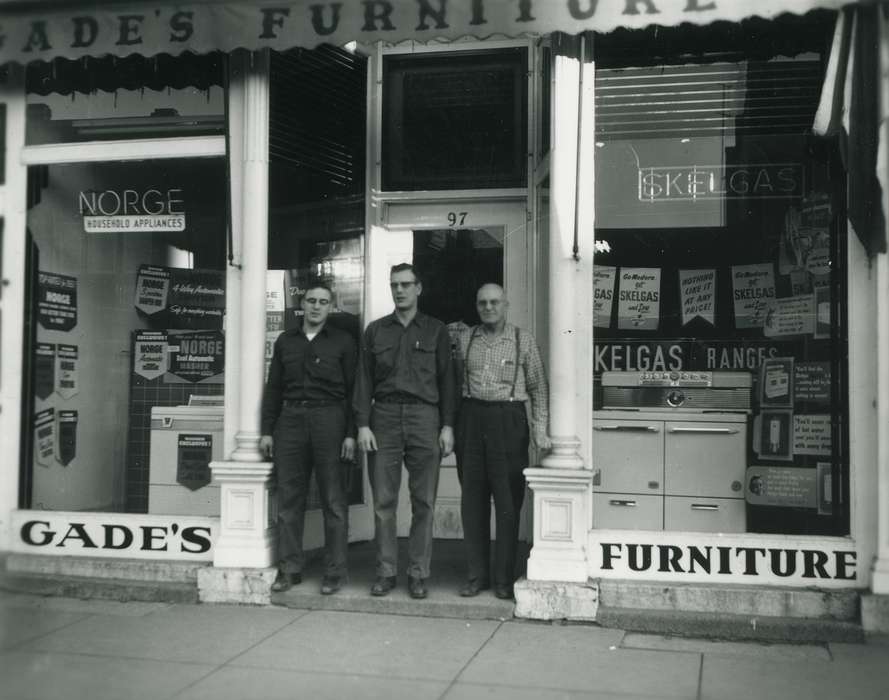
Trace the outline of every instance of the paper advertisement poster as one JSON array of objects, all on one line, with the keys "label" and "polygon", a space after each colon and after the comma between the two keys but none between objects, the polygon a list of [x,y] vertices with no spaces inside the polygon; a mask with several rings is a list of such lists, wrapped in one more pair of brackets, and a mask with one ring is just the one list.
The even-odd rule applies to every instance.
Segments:
[{"label": "paper advertisement poster", "polygon": [[38,322],[43,328],[50,330],[69,331],[77,325],[77,280],[73,277],[40,271],[38,275]]},{"label": "paper advertisement poster", "polygon": [[607,328],[611,326],[614,292],[617,268],[612,266],[595,265],[594,270],[594,289],[593,314],[595,327]]},{"label": "paper advertisement poster", "polygon": [[780,357],[764,360],[760,368],[760,380],[759,384],[760,394],[759,398],[761,407],[784,407],[789,408],[793,406],[794,389],[793,384],[795,376],[794,371],[794,357]]},{"label": "paper advertisement poster", "polygon": [[55,453],[56,429],[55,412],[52,407],[36,413],[34,420],[34,457],[36,462],[42,466],[49,467],[55,463]]},{"label": "paper advertisement poster", "polygon": [[753,448],[760,458],[791,461],[793,457],[793,415],[791,410],[783,409],[763,410],[754,420]]},{"label": "paper advertisement poster", "polygon": [[757,505],[788,507],[815,508],[817,503],[816,474],[815,469],[783,466],[752,466],[746,470],[746,502]]},{"label": "paper advertisement poster", "polygon": [[152,325],[170,329],[218,330],[223,327],[225,304],[225,274],[219,270],[202,270],[142,265],[139,269],[136,287],[135,307],[151,319]]},{"label": "paper advertisement poster", "polygon": [[794,455],[830,455],[832,451],[832,442],[831,419],[830,415],[813,415],[799,414],[794,416],[793,445]]},{"label": "paper advertisement poster", "polygon": [[816,402],[826,405],[830,403],[831,391],[831,368],[829,362],[813,362],[797,363],[794,368],[794,402]]},{"label": "paper advertisement poster", "polygon": [[76,457],[77,440],[76,439],[78,419],[78,411],[74,410],[62,410],[57,412],[57,416],[56,455],[58,462],[64,466],[68,466]]},{"label": "paper advertisement poster", "polygon": [[164,375],[168,369],[168,337],[165,331],[137,331],[134,335],[134,374],[148,380],[155,379]]},{"label": "paper advertisement poster", "polygon": [[770,300],[763,325],[763,332],[766,337],[778,337],[814,334],[815,328],[815,308],[814,297],[812,294]]},{"label": "paper advertisement poster", "polygon": [[661,268],[621,268],[619,276],[620,280],[618,316],[618,327],[622,329],[643,330],[658,330],[660,315],[660,292]]},{"label": "paper advertisement poster", "polygon": [[732,266],[732,278],[735,324],[736,328],[753,328],[762,327],[766,317],[768,302],[775,297],[775,282],[773,265],[770,263],[760,264]]},{"label": "paper advertisement poster", "polygon": [[716,270],[679,270],[680,301],[682,309],[682,325],[686,325],[694,319],[699,317],[714,326],[715,322]]},{"label": "paper advertisement poster", "polygon": [[56,352],[56,345],[47,343],[37,343],[35,349],[35,379],[34,390],[36,397],[42,400],[46,400],[55,390]]},{"label": "paper advertisement poster", "polygon": [[172,377],[168,377],[167,381],[178,379],[185,382],[195,383],[212,380],[218,380],[224,372],[224,349],[225,345],[224,334],[220,331],[209,331],[205,332],[183,333],[170,338],[168,355],[169,373]]},{"label": "paper advertisement poster", "polygon": [[76,345],[58,344],[56,354],[55,389],[57,394],[64,399],[69,399],[78,393],[79,387],[78,369],[79,361],[78,357],[79,351]]},{"label": "paper advertisement poster", "polygon": [[213,436],[209,434],[179,434],[177,442],[177,482],[190,490],[194,491],[207,485],[211,482],[211,471],[208,465],[212,459],[212,446]]},{"label": "paper advertisement poster", "polygon": [[135,308],[149,316],[159,313],[167,308],[170,285],[170,269],[160,267],[143,265],[139,269],[136,283]]}]

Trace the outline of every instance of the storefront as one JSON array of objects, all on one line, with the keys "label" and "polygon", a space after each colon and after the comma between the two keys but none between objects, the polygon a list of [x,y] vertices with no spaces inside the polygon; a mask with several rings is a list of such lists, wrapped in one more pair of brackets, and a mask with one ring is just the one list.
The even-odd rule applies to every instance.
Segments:
[{"label": "storefront", "polygon": [[[2,181],[2,374],[0,523],[7,549],[22,556],[195,561],[203,601],[267,602],[274,548],[272,469],[258,454],[259,406],[268,352],[277,334],[298,322],[298,301],[308,278],[323,276],[337,292],[332,322],[353,333],[389,310],[388,268],[397,262],[414,262],[426,283],[421,307],[453,327],[476,323],[472,298],[480,282],[500,281],[509,294],[511,320],[537,334],[550,372],[550,452],[533,454],[526,533],[532,543],[527,578],[516,587],[518,616],[593,619],[655,585],[675,602],[689,586],[711,591],[710,600],[811,590],[864,600],[864,624],[875,627],[889,591],[889,331],[884,206],[887,38],[883,4],[808,0],[736,3],[683,0],[543,3],[539,2],[151,3],[135,1],[95,9],[11,2],[0,11],[5,166]],[[350,539],[361,542],[374,535],[366,471],[358,464],[350,481]],[[452,463],[443,463],[436,536],[459,537],[459,489]],[[800,605],[771,614],[830,615],[829,609]],[[312,511],[306,532],[312,543],[322,538],[320,512]]]}]

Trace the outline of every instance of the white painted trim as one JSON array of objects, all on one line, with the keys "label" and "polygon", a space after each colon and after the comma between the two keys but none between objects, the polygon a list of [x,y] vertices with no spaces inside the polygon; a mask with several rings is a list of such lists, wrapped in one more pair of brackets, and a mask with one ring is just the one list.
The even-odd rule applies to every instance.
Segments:
[{"label": "white painted trim", "polygon": [[410,40],[399,44],[382,46],[383,55],[397,55],[429,53],[449,53],[471,51],[491,51],[500,49],[529,47],[538,37],[529,37],[522,39],[507,39],[497,40],[487,39],[483,40],[469,39],[465,41],[450,41],[438,43],[426,43]]},{"label": "white painted trim", "polygon": [[225,136],[195,136],[176,138],[120,140],[28,146],[21,150],[21,163],[26,166],[86,162],[212,157],[226,156]]},{"label": "white painted trim", "polygon": [[439,201],[443,200],[464,202],[469,201],[475,202],[521,200],[526,199],[528,192],[527,188],[505,188],[501,189],[475,189],[453,190],[405,191],[374,191],[371,195],[373,202],[382,204],[388,203]]},{"label": "white painted trim", "polygon": [[26,107],[23,70],[11,63],[6,84],[0,84],[0,102],[6,105],[5,162],[5,181],[0,198],[0,215],[4,219],[2,242],[2,268],[0,272],[0,371],[0,451],[3,473],[0,483],[0,549],[10,551],[14,529],[11,524],[18,502],[22,420],[21,409],[22,391],[23,335],[25,312],[24,304],[26,283],[25,272],[27,214],[26,209],[27,171],[20,161],[20,154],[25,141]]}]

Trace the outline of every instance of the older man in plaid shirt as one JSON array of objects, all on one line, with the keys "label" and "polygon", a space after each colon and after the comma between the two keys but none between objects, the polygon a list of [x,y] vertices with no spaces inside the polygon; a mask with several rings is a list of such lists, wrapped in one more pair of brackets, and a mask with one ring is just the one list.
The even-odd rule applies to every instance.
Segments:
[{"label": "older man in plaid shirt", "polygon": [[[458,368],[462,377],[462,400],[457,426],[455,450],[462,489],[461,510],[468,563],[468,579],[459,591],[461,596],[473,596],[490,587],[490,501],[493,494],[496,519],[496,539],[493,564],[494,593],[498,598],[509,599],[513,597],[519,518],[525,491],[524,469],[528,464],[529,439],[531,435],[539,448],[547,448],[548,390],[543,363],[535,340],[531,333],[506,322],[508,303],[502,287],[496,284],[485,284],[478,290],[476,304],[482,325],[462,330],[457,338]],[[530,401],[531,426],[529,430],[526,407]]]}]

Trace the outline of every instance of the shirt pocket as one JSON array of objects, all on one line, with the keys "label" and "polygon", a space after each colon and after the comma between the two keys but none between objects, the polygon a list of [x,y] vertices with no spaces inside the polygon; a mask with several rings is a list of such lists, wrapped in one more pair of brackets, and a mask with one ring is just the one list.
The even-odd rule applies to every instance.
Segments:
[{"label": "shirt pocket", "polygon": [[320,383],[341,385],[343,382],[340,361],[339,357],[335,355],[319,353],[306,357],[306,370],[307,374]]},{"label": "shirt pocket", "polygon": [[516,364],[515,360],[511,358],[499,360],[496,370],[497,379],[501,383],[511,387],[516,374]]},{"label": "shirt pocket", "polygon": [[436,345],[434,341],[421,339],[415,342],[413,348],[412,363],[419,375],[424,377],[429,376],[434,376],[436,373]]},{"label": "shirt pocket", "polygon": [[371,351],[374,357],[374,379],[376,383],[384,380],[393,372],[397,353],[398,345],[391,342],[375,343]]}]

